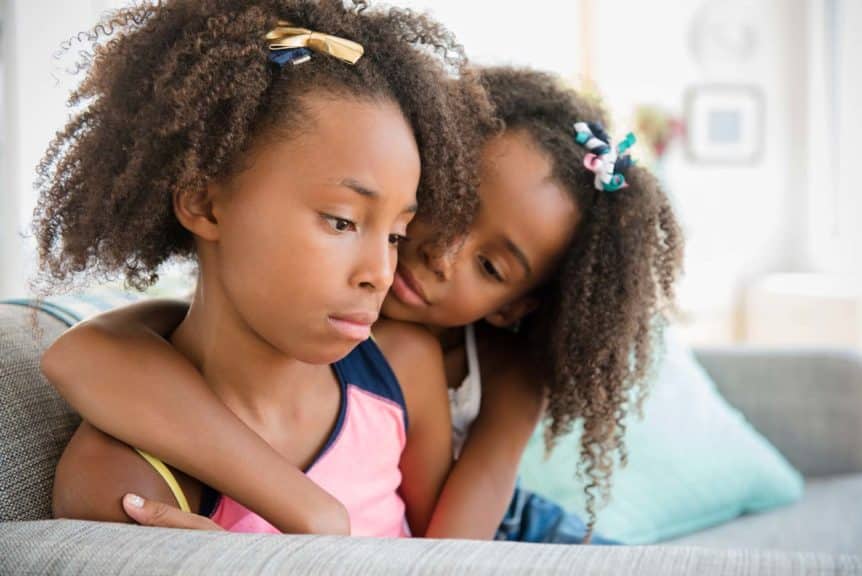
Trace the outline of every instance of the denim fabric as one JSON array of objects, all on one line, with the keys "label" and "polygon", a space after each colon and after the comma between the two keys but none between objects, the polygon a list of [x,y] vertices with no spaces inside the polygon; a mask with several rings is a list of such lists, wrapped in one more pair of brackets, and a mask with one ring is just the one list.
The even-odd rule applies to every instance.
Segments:
[{"label": "denim fabric", "polygon": [[[495,538],[501,540],[541,543],[582,544],[586,533],[586,525],[577,515],[567,512],[559,505],[535,493],[516,487],[512,500]],[[622,543],[594,533],[589,544],[598,545],[613,545]]]}]

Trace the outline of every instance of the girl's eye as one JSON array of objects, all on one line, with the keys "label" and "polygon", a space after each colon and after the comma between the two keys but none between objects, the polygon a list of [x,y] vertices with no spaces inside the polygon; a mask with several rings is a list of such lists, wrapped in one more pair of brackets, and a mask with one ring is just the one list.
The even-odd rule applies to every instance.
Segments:
[{"label": "girl's eye", "polygon": [[409,239],[407,236],[398,234],[389,234],[389,243],[394,246],[398,246],[408,241]]},{"label": "girl's eye", "polygon": [[356,229],[356,225],[351,221],[346,219],[327,215],[323,216],[333,229],[338,232],[344,232],[354,230]]},{"label": "girl's eye", "polygon": [[479,256],[479,263],[484,273],[491,277],[499,282],[503,282],[503,277],[491,261],[489,259]]}]

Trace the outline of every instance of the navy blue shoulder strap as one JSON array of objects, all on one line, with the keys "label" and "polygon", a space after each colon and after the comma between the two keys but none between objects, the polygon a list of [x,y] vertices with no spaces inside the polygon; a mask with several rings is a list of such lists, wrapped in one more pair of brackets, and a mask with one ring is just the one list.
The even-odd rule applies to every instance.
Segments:
[{"label": "navy blue shoulder strap", "polygon": [[347,356],[334,364],[336,370],[344,381],[368,392],[391,401],[401,407],[404,415],[405,430],[408,424],[408,417],[406,405],[401,387],[394,373],[379,347],[372,338],[368,338],[351,351]]}]

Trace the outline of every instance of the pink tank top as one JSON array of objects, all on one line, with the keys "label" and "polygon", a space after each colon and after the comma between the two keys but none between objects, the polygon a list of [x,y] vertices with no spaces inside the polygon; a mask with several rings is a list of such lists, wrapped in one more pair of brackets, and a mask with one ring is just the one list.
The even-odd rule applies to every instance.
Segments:
[{"label": "pink tank top", "polygon": [[[336,424],[326,444],[306,472],[307,476],[344,504],[349,514],[352,536],[405,537],[410,535],[405,516],[405,505],[398,492],[401,481],[399,461],[406,442],[407,413],[400,385],[377,345],[370,338],[355,348],[348,356],[332,365],[341,388],[341,404]],[[205,493],[201,513],[208,515],[218,524],[227,530],[235,532],[278,533],[277,529],[268,522],[229,497],[209,492]]]}]

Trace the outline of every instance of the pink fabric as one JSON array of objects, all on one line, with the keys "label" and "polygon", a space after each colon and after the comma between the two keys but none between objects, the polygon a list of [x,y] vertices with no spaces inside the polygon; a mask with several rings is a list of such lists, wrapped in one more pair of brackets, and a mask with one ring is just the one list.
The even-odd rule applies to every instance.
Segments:
[{"label": "pink fabric", "polygon": [[599,171],[602,166],[601,158],[593,153],[589,153],[585,155],[583,163],[584,167],[591,171],[595,173]]},{"label": "pink fabric", "polygon": [[[351,535],[383,537],[405,537],[410,535],[405,518],[405,505],[397,491],[401,482],[399,463],[406,439],[403,411],[398,404],[348,383],[347,388],[347,407],[341,429],[334,441],[307,472],[307,476],[344,504],[350,517]],[[276,528],[259,516],[223,494],[211,519],[227,530],[235,532],[278,533]]]}]

